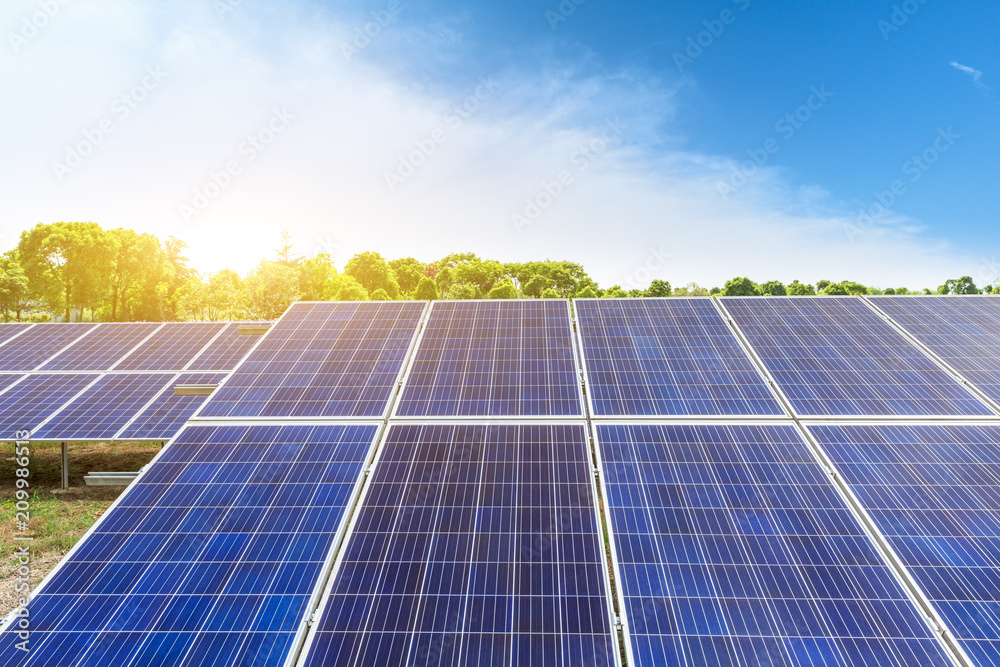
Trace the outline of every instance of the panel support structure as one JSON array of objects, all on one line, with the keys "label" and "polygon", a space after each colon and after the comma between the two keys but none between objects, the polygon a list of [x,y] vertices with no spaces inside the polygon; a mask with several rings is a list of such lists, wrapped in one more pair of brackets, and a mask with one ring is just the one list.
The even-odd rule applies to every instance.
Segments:
[{"label": "panel support structure", "polygon": [[69,489],[68,453],[68,442],[61,442],[61,489]]}]

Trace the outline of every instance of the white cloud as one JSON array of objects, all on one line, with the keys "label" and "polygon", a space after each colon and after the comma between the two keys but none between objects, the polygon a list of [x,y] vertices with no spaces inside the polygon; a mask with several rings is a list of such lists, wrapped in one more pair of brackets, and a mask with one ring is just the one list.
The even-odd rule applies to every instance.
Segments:
[{"label": "white cloud", "polygon": [[988,95],[991,89],[981,81],[983,74],[982,72],[971,67],[959,63],[951,60],[950,65],[954,68],[970,76],[978,91],[985,95]]},{"label": "white cloud", "polygon": [[[923,234],[919,222],[889,217],[852,240],[845,230],[856,214],[817,187],[791,190],[777,169],[764,169],[726,203],[715,187],[737,167],[729,159],[665,149],[656,128],[671,117],[679,101],[676,88],[634,82],[627,73],[587,74],[539,55],[537,71],[487,71],[461,78],[464,83],[416,81],[383,62],[401,49],[411,59],[434,58],[436,28],[410,24],[405,12],[349,63],[341,51],[358,23],[300,9],[260,10],[244,2],[220,21],[207,2],[176,2],[169,12],[150,2],[132,0],[103,22],[99,13],[73,3],[19,54],[1,56],[0,73],[6,90],[19,90],[16,102],[0,109],[9,138],[0,167],[7,194],[0,201],[0,231],[13,234],[40,221],[93,220],[107,227],[127,226],[187,240],[193,265],[206,271],[229,267],[245,271],[277,247],[281,227],[290,229],[302,254],[332,248],[339,265],[361,250],[433,259],[449,252],[469,250],[508,261],[549,258],[579,261],[603,285],[646,278],[650,257],[670,254],[666,266],[648,277],[716,286],[735,275],[784,280],[851,279],[878,285],[932,286],[951,276],[975,273],[981,262]],[[112,102],[138,84],[146,68],[159,64],[169,76],[60,184],[51,166],[112,112]],[[207,208],[186,225],[179,210],[234,160],[241,169]],[[412,176],[390,193],[385,176],[440,128],[445,138]],[[573,180],[541,215],[519,233],[511,219],[566,171]],[[449,111],[475,93],[480,77],[494,77],[502,87],[456,128]],[[252,160],[241,149],[248,136],[264,130],[277,107],[295,116]],[[584,160],[578,156],[617,117],[625,126],[601,154]],[[12,26],[34,3],[16,0],[0,16],[0,27]],[[443,49],[462,48],[461,24],[449,25]],[[422,50],[410,53],[401,47],[418,42]],[[436,61],[459,61],[451,51]]]}]

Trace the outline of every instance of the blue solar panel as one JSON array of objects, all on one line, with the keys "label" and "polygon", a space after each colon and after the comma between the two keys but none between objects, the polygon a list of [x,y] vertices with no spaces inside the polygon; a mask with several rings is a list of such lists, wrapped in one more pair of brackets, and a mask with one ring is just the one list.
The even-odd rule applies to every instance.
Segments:
[{"label": "blue solar panel", "polygon": [[908,570],[976,665],[1000,665],[1000,474],[1000,427],[993,425],[888,425],[884,426],[812,426],[811,431]]},{"label": "blue solar panel", "polygon": [[157,395],[175,376],[171,374],[107,374],[66,406],[34,433],[33,437],[42,440],[94,440],[111,439]]},{"label": "blue solar panel", "polygon": [[0,347],[0,371],[27,371],[35,369],[48,359],[57,354],[75,340],[95,329],[97,325],[76,323],[66,324],[36,324],[28,334],[19,336]]},{"label": "blue solar panel", "polygon": [[295,303],[285,314],[235,372],[199,411],[198,417],[380,417],[385,415],[425,307],[423,302],[357,302]]},{"label": "blue solar panel", "polygon": [[956,415],[993,415],[991,411],[947,372],[857,297],[720,298],[797,413],[804,416]]},{"label": "blue solar panel", "polygon": [[276,667],[285,664],[333,545],[346,508],[355,495],[361,471],[370,456],[378,424],[312,426],[189,426],[146,470],[75,548],[30,601],[31,637],[29,654],[15,649],[15,631],[0,633],[0,666],[51,667],[58,665],[112,665],[119,667],[199,665]]},{"label": "blue solar panel", "polygon": [[568,301],[558,300],[435,301],[418,344],[412,368],[407,375],[395,416],[583,416],[583,405],[575,358]]},{"label": "blue solar panel", "polygon": [[[0,345],[24,333],[33,326],[32,324],[24,323],[0,323]],[[2,356],[2,352],[0,352],[0,356]]]},{"label": "blue solar panel", "polygon": [[896,297],[871,297],[874,304],[994,401],[1000,403],[1000,299],[992,297],[918,296]]},{"label": "blue solar panel", "polygon": [[156,323],[106,323],[99,325],[97,329],[42,366],[37,370],[52,371],[107,371],[148,336],[163,325]]},{"label": "blue solar panel", "polygon": [[166,323],[138,348],[113,367],[117,371],[156,371],[183,370],[226,325],[219,323],[182,322],[184,323]]},{"label": "blue solar panel", "polygon": [[391,427],[321,607],[321,615],[304,651],[306,666],[437,665],[614,665],[620,662],[613,635],[605,558],[601,543],[589,451],[584,425],[396,425]]},{"label": "blue solar panel", "polygon": [[829,665],[885,667],[889,665],[950,665],[943,648],[793,425],[612,425],[598,424],[596,429],[601,459],[609,528],[614,540],[616,582],[623,602],[624,622],[633,666],[688,665]]},{"label": "blue solar panel", "polygon": [[574,301],[580,334],[592,415],[597,416],[743,415],[754,416],[773,416],[785,414],[779,402],[710,299],[669,298],[665,299],[599,299]]},{"label": "blue solar panel", "polygon": [[232,371],[248,352],[252,346],[260,340],[260,335],[239,335],[240,323],[228,323],[224,331],[184,370],[193,371]]},{"label": "blue solar panel", "polygon": [[175,385],[216,385],[225,378],[225,374],[182,374],[166,386],[150,405],[116,436],[116,440],[168,440],[178,433],[188,420],[209,397],[208,395],[176,395],[174,391]]},{"label": "blue solar panel", "polygon": [[81,391],[100,377],[98,374],[40,374],[27,376],[24,380],[12,386],[0,396],[0,440],[10,440],[15,438],[18,431],[24,430],[33,431]]}]

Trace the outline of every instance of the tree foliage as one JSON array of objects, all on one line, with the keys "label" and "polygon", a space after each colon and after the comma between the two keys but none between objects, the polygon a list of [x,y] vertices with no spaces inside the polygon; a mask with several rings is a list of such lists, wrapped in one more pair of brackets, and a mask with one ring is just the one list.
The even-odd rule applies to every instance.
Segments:
[{"label": "tree foliage", "polygon": [[722,292],[723,296],[760,296],[760,289],[758,285],[748,278],[744,277],[737,277],[726,282]]}]

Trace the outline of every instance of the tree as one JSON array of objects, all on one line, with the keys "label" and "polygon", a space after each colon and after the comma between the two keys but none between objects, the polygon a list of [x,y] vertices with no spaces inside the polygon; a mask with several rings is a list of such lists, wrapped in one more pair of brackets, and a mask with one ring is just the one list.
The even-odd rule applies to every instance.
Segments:
[{"label": "tree", "polygon": [[868,288],[856,282],[846,281],[828,284],[824,289],[822,295],[863,295],[868,293]]},{"label": "tree", "polygon": [[462,300],[475,299],[477,296],[476,287],[472,285],[463,283],[454,283],[449,289],[445,298],[451,300]]},{"label": "tree", "polygon": [[785,286],[779,281],[769,281],[760,285],[760,291],[763,296],[787,296],[788,293]]},{"label": "tree", "polygon": [[207,318],[208,285],[203,282],[198,275],[188,276],[186,281],[177,289],[175,296],[177,319],[184,320],[199,320]]},{"label": "tree", "polygon": [[250,315],[254,317],[269,320],[277,319],[294,302],[300,299],[299,284],[299,275],[295,268],[284,263],[263,261],[249,277],[246,282],[251,304]]},{"label": "tree", "polygon": [[369,299],[368,294],[364,287],[357,281],[353,281],[345,284],[341,287],[336,296],[336,300],[341,301],[365,301]]},{"label": "tree", "polygon": [[30,293],[28,279],[16,256],[16,250],[7,253],[0,258],[0,308],[3,312],[5,322],[9,322],[11,311],[15,314],[17,321],[21,321],[21,313],[30,301]]},{"label": "tree", "polygon": [[280,264],[287,267],[293,267],[297,266],[303,261],[303,257],[293,255],[294,245],[292,242],[292,235],[288,230],[283,228],[281,231],[281,236],[282,240],[281,247],[275,250],[277,256],[276,263]]},{"label": "tree", "polygon": [[444,266],[436,275],[435,282],[439,294],[443,295],[447,294],[454,283],[454,275],[452,269]]},{"label": "tree", "polygon": [[552,286],[552,281],[548,278],[539,274],[535,274],[524,286],[522,290],[526,296],[537,298],[541,297],[544,292]]},{"label": "tree", "polygon": [[645,296],[650,297],[669,297],[672,293],[672,289],[670,283],[664,280],[654,279],[650,284],[650,285],[645,292]]},{"label": "tree", "polygon": [[604,298],[627,298],[628,294],[618,285],[614,285],[606,290],[601,296]]},{"label": "tree", "polygon": [[513,283],[509,280],[505,280],[496,284],[488,293],[488,298],[493,299],[515,299],[518,297],[517,290]]},{"label": "tree", "polygon": [[475,262],[481,261],[475,253],[451,253],[434,264],[441,268],[449,268],[453,269],[462,263]]},{"label": "tree", "polygon": [[167,283],[172,281],[174,272],[168,264],[159,240],[151,234],[139,234],[130,229],[118,228],[106,232],[112,247],[110,278],[110,310],[109,319],[113,321],[126,321],[163,319],[162,299],[167,289]]},{"label": "tree", "polygon": [[504,274],[504,268],[500,263],[492,260],[470,262],[459,264],[455,270],[455,282],[474,285],[484,294],[488,293]]},{"label": "tree", "polygon": [[304,260],[298,265],[299,281],[299,290],[302,300],[309,301],[320,301],[325,299],[329,296],[333,279],[337,272],[329,255],[325,253],[319,253],[315,257]]},{"label": "tree", "polygon": [[357,280],[364,289],[370,294],[380,288],[385,290],[393,300],[399,295],[399,286],[391,268],[380,254],[372,252],[365,252],[355,255],[345,266],[344,272]]},{"label": "tree", "polygon": [[737,277],[726,282],[725,286],[722,293],[725,296],[760,296],[760,289],[758,285],[748,278],[744,277]]},{"label": "tree", "polygon": [[800,283],[796,278],[787,286],[787,294],[793,296],[801,296],[814,295],[816,294],[816,290],[813,285]]},{"label": "tree", "polygon": [[576,294],[575,298],[584,299],[589,299],[598,298],[598,295],[595,289],[591,286],[587,286],[581,290]]},{"label": "tree", "polygon": [[950,279],[938,288],[937,293],[944,295],[978,294],[982,293],[977,287],[970,276],[963,276],[957,279]]},{"label": "tree", "polygon": [[706,296],[710,294],[707,289],[702,287],[696,283],[688,283],[686,286],[673,289],[673,297],[691,297]]},{"label": "tree", "polygon": [[249,317],[249,299],[245,290],[241,277],[234,271],[227,269],[209,276],[206,302],[208,318],[213,321],[222,320],[241,320]]},{"label": "tree", "polygon": [[825,290],[827,286],[831,284],[831,281],[827,280],[821,280],[817,282],[815,288],[817,293],[821,293]]},{"label": "tree", "polygon": [[386,301],[391,300],[387,292],[384,289],[380,288],[374,292],[370,295],[369,300],[376,301]]},{"label": "tree", "polygon": [[420,280],[423,276],[426,268],[425,264],[411,257],[392,260],[387,263],[394,272],[401,293],[408,295],[413,293]]},{"label": "tree", "polygon": [[544,291],[541,298],[546,299],[556,299],[560,298],[560,294],[554,289],[550,288]]},{"label": "tree", "polygon": [[429,277],[425,276],[421,278],[413,292],[413,297],[418,300],[434,300],[438,299],[438,291],[434,281]]},{"label": "tree", "polygon": [[722,293],[722,289],[718,287],[713,287],[709,292],[709,294],[713,296],[718,295]]}]

